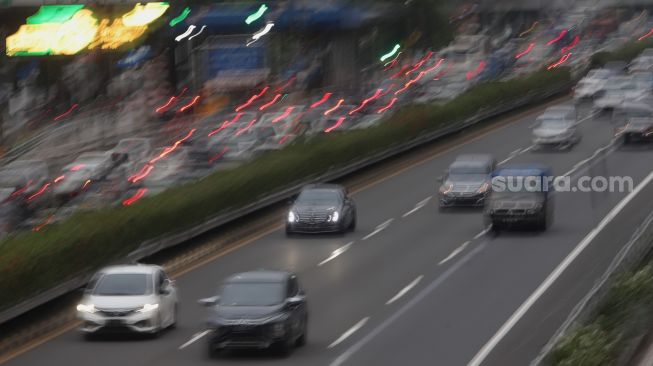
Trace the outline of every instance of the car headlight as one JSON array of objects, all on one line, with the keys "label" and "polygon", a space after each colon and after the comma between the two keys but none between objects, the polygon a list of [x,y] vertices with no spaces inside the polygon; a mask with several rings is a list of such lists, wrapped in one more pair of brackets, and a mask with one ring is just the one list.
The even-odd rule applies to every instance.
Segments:
[{"label": "car headlight", "polygon": [[271,332],[273,337],[281,337],[285,335],[285,324],[282,322],[276,322],[278,323],[273,323],[271,327]]},{"label": "car headlight", "polygon": [[339,213],[338,211],[334,211],[330,217],[330,220],[333,222],[337,222],[339,219]]},{"label": "car headlight", "polygon": [[451,192],[453,187],[453,184],[445,184],[440,187],[439,190],[440,193],[445,195]]},{"label": "car headlight", "polygon": [[295,212],[290,211],[288,214],[288,222],[296,222],[298,217],[293,213]]},{"label": "car headlight", "polygon": [[76,308],[78,312],[82,312],[89,313],[93,314],[94,313],[97,311],[94,306],[93,304],[78,304]]},{"label": "car headlight", "polygon": [[145,313],[153,311],[158,309],[159,308],[159,304],[144,304],[142,308],[138,310],[137,311],[141,313]]},{"label": "car headlight", "polygon": [[476,192],[481,194],[487,192],[489,188],[489,184],[487,182],[482,185],[481,186]]}]

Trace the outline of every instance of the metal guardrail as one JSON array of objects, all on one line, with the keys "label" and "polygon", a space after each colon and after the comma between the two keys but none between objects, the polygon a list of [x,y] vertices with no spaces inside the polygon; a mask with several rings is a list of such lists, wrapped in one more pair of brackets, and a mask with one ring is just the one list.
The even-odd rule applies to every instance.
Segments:
[{"label": "metal guardrail", "polygon": [[[536,92],[532,92],[518,99],[490,108],[483,109],[473,116],[423,135],[409,141],[395,144],[382,151],[342,167],[336,168],[321,174],[298,181],[286,188],[263,197],[254,203],[235,209],[227,209],[223,212],[191,228],[175,233],[168,234],[142,243],[139,248],[131,253],[123,261],[137,261],[150,256],[164,249],[175,246],[225,224],[236,220],[256,211],[287,199],[300,191],[301,187],[310,183],[330,181],[343,177],[356,171],[380,162],[388,158],[408,151],[417,147],[457,133],[491,118],[499,116],[513,110],[527,106],[566,92],[570,90],[572,83]],[[50,301],[85,285],[92,274],[90,271],[76,277],[72,278],[61,284],[0,312],[0,324],[14,318]]]}]

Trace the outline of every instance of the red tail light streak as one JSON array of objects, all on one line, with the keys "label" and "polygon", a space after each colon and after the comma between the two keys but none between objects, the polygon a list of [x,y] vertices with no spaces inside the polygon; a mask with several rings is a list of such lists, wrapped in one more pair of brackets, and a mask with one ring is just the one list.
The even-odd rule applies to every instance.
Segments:
[{"label": "red tail light streak", "polygon": [[272,120],[272,123],[276,123],[286,118],[291,114],[294,109],[294,107],[288,107],[284,112],[284,113],[277,117]]},{"label": "red tail light streak", "polygon": [[269,88],[269,87],[266,86],[260,93],[252,96],[247,102],[236,108],[235,112],[239,112],[244,109],[248,107],[256,100],[261,97],[266,93]]},{"label": "red tail light streak", "polygon": [[212,163],[220,159],[221,158],[228,152],[229,148],[227,147],[225,147],[217,154],[209,159],[209,163]]},{"label": "red tail light streak", "polygon": [[346,118],[347,117],[341,117],[334,125],[329,127],[324,130],[325,133],[329,133],[340,127]]},{"label": "red tail light streak", "polygon": [[391,79],[395,79],[403,76],[407,69],[411,67],[410,65],[406,65],[402,67],[399,72],[398,72],[389,78]]},{"label": "red tail light streak", "polygon": [[70,168],[70,171],[74,171],[72,172],[78,171],[84,168],[85,166],[85,164],[77,164]]},{"label": "red tail light streak", "polygon": [[390,102],[390,103],[378,110],[377,113],[379,114],[383,113],[389,109],[397,102],[398,98],[394,97]]},{"label": "red tail light streak", "polygon": [[246,126],[240,129],[239,129],[235,132],[235,136],[239,136],[244,133],[251,129],[252,126],[256,123],[257,119],[256,118],[252,120]]},{"label": "red tail light streak", "polygon": [[69,110],[60,115],[55,117],[54,120],[54,121],[58,121],[66,117],[71,114],[74,110],[78,108],[80,106],[77,104],[73,104]]},{"label": "red tail light streak", "polygon": [[296,78],[296,76],[293,76],[283,85],[279,87],[275,90],[275,93],[279,93],[283,91],[295,82]]},{"label": "red tail light streak", "polygon": [[50,187],[51,183],[47,183],[43,186],[36,192],[32,195],[27,198],[27,201],[30,202],[37,198],[43,194],[44,194],[46,190]]},{"label": "red tail light streak", "polygon": [[366,99],[358,106],[360,107],[355,108],[347,114],[352,115],[361,110],[370,102],[378,98],[381,94],[383,90],[384,89],[377,89],[375,93],[372,97]]},{"label": "red tail light streak", "polygon": [[129,206],[135,203],[139,200],[146,194],[148,190],[145,188],[140,188],[142,189],[138,189],[134,195],[124,200],[122,203],[123,206]]},{"label": "red tail light streak", "polygon": [[572,54],[573,53],[568,53],[563,56],[556,62],[552,64],[547,67],[547,70],[551,70],[558,67],[566,62]]},{"label": "red tail light streak", "polygon": [[642,41],[647,38],[653,35],[653,28],[652,28],[645,34],[640,37],[639,37],[637,41]]},{"label": "red tail light streak", "polygon": [[326,116],[337,110],[344,102],[344,99],[340,99],[335,106],[328,110],[324,112],[325,117]]},{"label": "red tail light streak", "polygon": [[92,181],[89,179],[85,181],[82,187],[82,189],[86,189],[91,183]]},{"label": "red tail light streak", "polygon": [[580,36],[576,36],[572,42],[568,45],[566,46],[561,49],[561,54],[565,54],[577,46],[580,41]]},{"label": "red tail light streak", "polygon": [[231,121],[224,121],[220,127],[210,132],[207,136],[210,137],[218,133],[230,125],[237,122],[241,117],[242,117],[243,113],[237,113]]},{"label": "red tail light streak", "polygon": [[526,50],[523,51],[519,53],[515,56],[515,59],[518,59],[524,56],[529,53],[534,49],[535,45],[535,43],[530,43]]},{"label": "red tail light streak", "polygon": [[551,40],[546,44],[547,46],[552,45],[558,42],[559,41],[567,34],[568,30],[564,29],[566,30],[561,31],[559,35],[555,38]]},{"label": "red tail light streak", "polygon": [[35,227],[33,229],[34,232],[38,232],[42,230],[45,226],[49,225],[53,220],[54,218],[54,214],[52,214],[48,216],[42,223]]},{"label": "red tail light streak", "polygon": [[149,164],[154,164],[177,149],[180,144],[189,139],[193,135],[196,130],[197,129],[192,129],[186,136],[179,140],[175,142],[172,146],[165,148],[163,152],[158,156],[150,161]]},{"label": "red tail light streak", "polygon": [[258,109],[261,111],[262,111],[268,108],[273,105],[280,99],[282,95],[280,94],[276,94],[274,98],[269,102],[263,105]]},{"label": "red tail light streak", "polygon": [[193,106],[199,101],[200,97],[201,96],[195,96],[191,102],[184,106],[179,109],[179,112],[184,112]]},{"label": "red tail light streak", "polygon": [[484,70],[486,65],[485,61],[481,61],[475,70],[473,70],[469,71],[466,75],[466,79],[469,80],[470,80],[476,77]]},{"label": "red tail light streak", "polygon": [[65,179],[65,175],[62,175],[60,176],[56,178],[55,178],[53,182],[56,183],[58,183]]},{"label": "red tail light streak", "polygon": [[332,95],[332,93],[325,93],[322,98],[314,103],[310,106],[311,109],[315,108],[325,103]]},{"label": "red tail light streak", "polygon": [[161,106],[157,108],[156,108],[155,112],[158,113],[162,113],[168,110],[175,102],[177,98],[174,96],[172,96],[168,101],[168,102]]},{"label": "red tail light streak", "polygon": [[147,177],[153,169],[154,167],[152,164],[148,163],[147,164],[143,166],[139,172],[133,175],[128,178],[128,182],[135,183]]}]

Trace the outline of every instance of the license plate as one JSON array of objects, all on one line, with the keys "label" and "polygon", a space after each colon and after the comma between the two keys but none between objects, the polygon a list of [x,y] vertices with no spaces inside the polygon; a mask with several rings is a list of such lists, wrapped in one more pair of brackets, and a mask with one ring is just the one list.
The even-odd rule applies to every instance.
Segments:
[{"label": "license plate", "polygon": [[111,319],[106,322],[107,327],[108,326],[121,326],[124,324],[123,320],[119,319]]}]

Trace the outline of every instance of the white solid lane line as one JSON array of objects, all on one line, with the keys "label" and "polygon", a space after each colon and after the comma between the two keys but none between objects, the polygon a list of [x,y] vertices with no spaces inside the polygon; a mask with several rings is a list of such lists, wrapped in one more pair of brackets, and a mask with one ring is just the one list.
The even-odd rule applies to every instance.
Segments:
[{"label": "white solid lane line", "polygon": [[362,239],[365,240],[366,240],[382,231],[388,227],[392,222],[394,219],[392,218],[377,226],[375,230],[371,233],[367,235]]},{"label": "white solid lane line", "polygon": [[205,331],[194,334],[192,338],[188,341],[179,347],[178,349],[181,350],[185,348],[203,337],[210,333],[210,330],[205,330]]},{"label": "white solid lane line", "polygon": [[477,240],[478,239],[489,232],[491,228],[489,227],[488,227],[474,236],[473,240]]},{"label": "white solid lane line", "polygon": [[391,304],[399,299],[407,293],[420,282],[424,275],[420,275],[414,280],[409,284],[397,293],[396,295],[386,302],[386,306]]},{"label": "white solid lane line", "polygon": [[402,218],[404,218],[416,212],[420,209],[424,207],[429,201],[432,197],[427,197],[427,198],[417,203],[415,207],[411,210],[402,215]]},{"label": "white solid lane line", "polygon": [[350,242],[345,245],[333,251],[330,256],[318,264],[318,266],[321,266],[334,259],[349,249],[354,243],[355,242]]},{"label": "white solid lane line", "polygon": [[326,348],[332,348],[336,346],[345,340],[358,330],[364,326],[369,319],[369,317],[365,317],[357,323],[344,333],[337,339]]},{"label": "white solid lane line", "polygon": [[439,262],[438,265],[441,265],[447,262],[456,256],[461,252],[472,242],[469,241],[467,241],[453,251],[451,253],[449,256]]},{"label": "white solid lane line", "polygon": [[638,186],[615,206],[601,221],[597,226],[588,233],[585,237],[550,274],[529,297],[512,315],[483,347],[479,351],[468,364],[468,366],[480,366],[497,345],[510,331],[515,325],[529,310],[538,300],[595,238],[624,208],[627,204],[637,196],[641,190],[649,184],[653,179],[653,170]]}]

